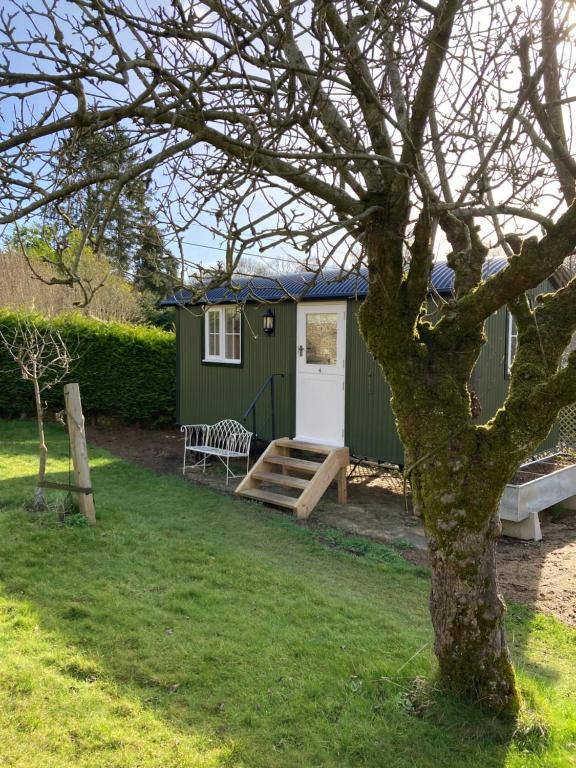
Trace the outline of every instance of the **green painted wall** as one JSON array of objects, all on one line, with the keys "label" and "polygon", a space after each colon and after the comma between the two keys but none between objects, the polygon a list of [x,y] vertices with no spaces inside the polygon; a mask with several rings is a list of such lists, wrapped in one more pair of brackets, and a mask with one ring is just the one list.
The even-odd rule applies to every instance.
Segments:
[{"label": "green painted wall", "polygon": [[379,460],[395,464],[403,464],[404,450],[396,432],[395,418],[390,405],[390,390],[384,379],[380,368],[368,351],[359,331],[357,320],[357,313],[360,305],[359,301],[349,301],[347,315],[346,426],[346,442],[353,456]]},{"label": "green painted wall", "polygon": [[482,408],[481,417],[483,422],[491,418],[502,404],[506,396],[508,388],[508,381],[506,367],[507,343],[507,311],[504,307],[486,320],[485,329],[487,340],[482,349],[472,376],[473,386],[480,399]]},{"label": "green painted wall", "polygon": [[[487,340],[481,351],[472,379],[473,383],[479,395],[482,407],[481,420],[485,422],[492,418],[503,403],[507,394],[509,380],[506,367],[507,363],[508,316],[506,308],[502,308],[486,321],[485,329]],[[547,439],[538,447],[537,452],[552,449],[556,446],[558,439],[558,428],[556,424],[552,429]],[[531,293],[533,297],[554,288],[547,282]]]},{"label": "green painted wall", "polygon": [[[367,350],[358,329],[357,314],[361,302],[349,300],[347,316],[347,380],[346,403],[346,441],[353,455],[400,464],[404,463],[404,450],[397,433],[395,418],[390,405],[390,392],[379,367]],[[508,381],[506,367],[507,341],[507,310],[503,308],[489,318],[486,324],[487,341],[481,351],[473,376],[477,392],[482,404],[482,422],[489,420],[503,404],[508,390]],[[539,446],[538,451],[554,449],[558,438],[558,429],[555,425],[546,441]],[[533,297],[554,288],[548,280],[532,293]]]},{"label": "green painted wall", "polygon": [[[266,305],[258,304],[246,305],[242,322],[242,366],[202,364],[203,344],[203,324],[201,308],[179,308],[177,321],[179,354],[178,418],[180,423],[213,423],[226,417],[240,420],[261,386],[271,373],[284,373],[284,379],[276,378],[276,436],[294,436],[295,421],[296,304],[288,302],[274,305],[276,333],[272,338],[263,334],[261,317]],[[347,301],[346,404],[345,435],[352,455],[397,464],[403,464],[403,449],[397,434],[394,415],[390,406],[390,392],[379,367],[368,352],[360,334],[357,322],[359,301]],[[508,385],[506,373],[507,311],[501,308],[486,324],[487,341],[482,350],[473,375],[474,384],[482,403],[482,422],[491,418],[504,401]],[[257,408],[257,431],[260,437],[272,439],[270,396],[266,392]],[[539,450],[553,448],[557,439],[556,426]],[[551,288],[547,282],[535,294]],[[250,420],[245,426],[253,429]]]},{"label": "green painted wall", "polygon": [[[200,307],[178,308],[178,337],[180,370],[178,402],[178,423],[212,423],[225,418],[240,420],[261,386],[271,373],[283,373],[285,378],[275,378],[276,396],[276,436],[294,435],[294,400],[296,306],[290,302],[274,306],[276,335],[269,337],[262,332],[262,314],[266,309],[261,305],[246,305],[242,319],[242,366],[202,364],[203,344],[203,319]],[[270,394],[263,395],[257,407],[257,433],[266,439],[271,439],[271,417]],[[252,430],[251,420],[245,426]]]}]

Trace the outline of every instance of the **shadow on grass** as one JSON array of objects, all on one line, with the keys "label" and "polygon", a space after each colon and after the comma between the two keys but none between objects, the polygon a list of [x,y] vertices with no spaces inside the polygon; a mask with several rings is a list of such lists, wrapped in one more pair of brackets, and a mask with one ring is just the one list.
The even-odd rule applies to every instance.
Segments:
[{"label": "shadow on grass", "polygon": [[[9,515],[0,544],[0,577],[15,609],[34,616],[45,635],[55,638],[54,662],[65,679],[80,687],[102,683],[149,712],[174,735],[202,734],[207,749],[218,747],[214,765],[293,766],[381,766],[384,758],[389,766],[505,766],[514,729],[413,684],[413,680],[432,676],[431,636],[426,605],[427,584],[413,567],[394,558],[366,562],[319,545],[309,532],[260,512],[257,507],[190,486],[177,478],[163,478],[95,451],[91,469],[99,523],[94,527],[64,527],[48,516],[33,517],[18,509],[31,486],[34,447],[23,424],[13,431],[10,450],[17,463],[10,479],[0,479],[0,498],[9,498]],[[64,435],[50,429],[53,465],[67,463]],[[533,755],[545,743],[528,744]],[[520,615],[518,633],[525,631]]]}]

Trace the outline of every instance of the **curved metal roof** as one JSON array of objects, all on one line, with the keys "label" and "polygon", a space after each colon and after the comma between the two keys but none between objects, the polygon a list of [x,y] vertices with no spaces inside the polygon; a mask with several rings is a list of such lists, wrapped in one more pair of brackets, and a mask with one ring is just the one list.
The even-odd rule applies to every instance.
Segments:
[{"label": "curved metal roof", "polygon": [[[271,277],[248,277],[238,278],[226,285],[208,290],[196,303],[208,303],[212,304],[254,301],[265,302],[336,299],[355,299],[365,297],[368,289],[366,268],[362,268],[358,273],[352,273],[335,270],[324,271],[320,275],[310,272],[303,272]],[[431,278],[431,289],[440,294],[449,295],[453,294],[454,272],[445,261],[433,266]],[[483,278],[487,279],[503,269],[507,263],[506,258],[494,258],[486,261],[483,267]],[[191,303],[191,291],[183,289],[161,303],[162,306],[174,306]]]}]

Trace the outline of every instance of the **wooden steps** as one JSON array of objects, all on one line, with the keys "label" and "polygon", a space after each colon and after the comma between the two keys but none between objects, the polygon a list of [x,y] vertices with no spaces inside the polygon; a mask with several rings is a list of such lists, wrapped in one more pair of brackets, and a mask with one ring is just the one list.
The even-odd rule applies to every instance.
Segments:
[{"label": "wooden steps", "polygon": [[[299,519],[307,518],[332,482],[337,478],[339,503],[347,504],[346,473],[349,462],[349,448],[340,448],[281,438],[271,443],[236,489],[236,495],[293,510]],[[298,496],[277,490],[288,489],[299,492]]]},{"label": "wooden steps", "polygon": [[330,446],[323,445],[312,443],[307,443],[302,441],[298,441],[287,438],[282,438],[275,441],[277,446],[289,448],[291,450],[296,450],[320,454],[327,455],[334,449]]},{"label": "wooden steps", "polygon": [[279,465],[285,468],[297,470],[308,473],[314,474],[321,468],[322,463],[301,459],[291,457],[278,455],[280,456],[270,456],[266,461],[269,463]]},{"label": "wooden steps", "polygon": [[259,471],[253,474],[253,478],[267,484],[272,484],[284,487],[289,487],[303,490],[309,485],[309,480],[285,474],[281,474],[273,472]]},{"label": "wooden steps", "polygon": [[296,509],[298,500],[284,495],[267,491],[257,488],[242,491],[242,496],[266,503]]}]

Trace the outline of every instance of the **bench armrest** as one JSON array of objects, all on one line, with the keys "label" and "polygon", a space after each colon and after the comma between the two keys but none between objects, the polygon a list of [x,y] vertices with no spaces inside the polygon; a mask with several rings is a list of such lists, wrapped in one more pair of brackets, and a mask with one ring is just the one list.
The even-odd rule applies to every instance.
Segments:
[{"label": "bench armrest", "polygon": [[185,439],[186,447],[199,446],[204,445],[208,431],[209,426],[205,424],[193,424],[191,425],[181,425],[181,432],[185,432]]}]

